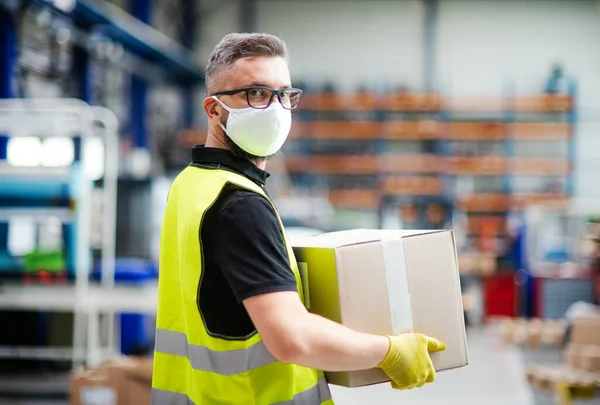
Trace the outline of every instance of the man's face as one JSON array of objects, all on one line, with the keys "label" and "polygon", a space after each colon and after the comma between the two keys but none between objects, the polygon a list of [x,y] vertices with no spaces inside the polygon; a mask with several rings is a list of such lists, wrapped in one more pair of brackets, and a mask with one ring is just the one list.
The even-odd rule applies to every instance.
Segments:
[{"label": "man's face", "polygon": [[[250,57],[237,60],[229,71],[224,75],[222,91],[237,89],[241,89],[254,86],[263,86],[275,89],[290,88],[291,84],[289,69],[285,60],[280,57]],[[218,96],[221,101],[232,108],[244,108],[248,107],[244,91],[234,95],[224,95]]]},{"label": "man's face", "polygon": [[[237,60],[229,71],[224,73],[220,88],[215,91],[225,91],[256,86],[263,86],[275,89],[290,88],[291,84],[290,72],[286,61],[280,57],[248,57]],[[212,133],[221,132],[225,143],[234,155],[254,160],[264,160],[265,158],[251,155],[239,148],[224,132],[219,125],[220,124],[226,127],[228,112],[215,99],[207,99],[210,105],[206,106]],[[245,92],[241,92],[233,95],[218,95],[219,100],[232,109],[249,108]],[[272,103],[280,102],[275,96]]]}]

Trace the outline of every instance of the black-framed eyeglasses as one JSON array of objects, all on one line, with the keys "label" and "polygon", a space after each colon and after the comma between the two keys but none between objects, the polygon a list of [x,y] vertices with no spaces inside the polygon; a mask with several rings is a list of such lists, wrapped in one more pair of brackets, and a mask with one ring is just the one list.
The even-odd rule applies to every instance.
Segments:
[{"label": "black-framed eyeglasses", "polygon": [[222,95],[234,95],[243,92],[245,92],[248,105],[253,108],[258,109],[264,109],[270,106],[275,96],[277,96],[280,103],[285,109],[291,110],[295,109],[299,106],[303,91],[297,88],[286,88],[277,90],[261,86],[254,86],[241,89],[237,89],[217,92],[213,94],[213,96]]}]

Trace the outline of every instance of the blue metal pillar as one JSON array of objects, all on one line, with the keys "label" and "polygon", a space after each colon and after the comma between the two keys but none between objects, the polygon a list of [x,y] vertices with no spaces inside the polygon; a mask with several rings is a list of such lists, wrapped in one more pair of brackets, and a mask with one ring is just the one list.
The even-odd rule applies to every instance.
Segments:
[{"label": "blue metal pillar", "polygon": [[436,41],[438,17],[438,9],[439,7],[438,0],[424,0],[424,19],[423,52],[424,86],[427,93],[431,93],[435,91],[437,70],[436,61]]},{"label": "blue metal pillar", "polygon": [[[146,81],[139,77],[132,75],[130,86],[130,99],[129,126],[132,143],[135,148],[149,148],[146,123],[146,117],[148,98],[148,85]],[[130,11],[132,16],[138,19],[145,24],[149,24],[151,19],[151,12],[152,0],[130,0]]]},{"label": "blue metal pillar", "polygon": [[[16,25],[13,17],[6,9],[0,8],[0,98],[14,98],[14,84],[16,57]],[[5,222],[0,225],[0,249],[6,249],[8,241],[8,226]],[[3,160],[7,158],[7,151],[8,137],[0,134],[0,159]]]},{"label": "blue metal pillar", "polygon": [[[197,33],[196,27],[197,11],[198,9],[196,0],[181,0],[184,12],[182,18],[183,18],[180,35],[180,40],[183,46],[189,50],[193,50],[195,46]],[[184,128],[193,128],[195,119],[194,114],[195,105],[194,100],[194,87],[184,84],[182,87],[183,116],[182,117]]]},{"label": "blue metal pillar", "polygon": [[577,92],[577,83],[571,79],[569,86],[569,94],[571,98],[571,104],[568,116],[568,121],[570,125],[570,135],[568,143],[568,158],[570,162],[570,171],[567,178],[566,187],[566,193],[572,198],[574,198],[576,193],[577,157],[577,149],[576,128],[578,119]]},{"label": "blue metal pillar", "polygon": [[[14,19],[10,12],[6,9],[0,8],[0,98],[14,98],[14,84],[16,57],[16,27]],[[0,159],[6,159],[6,152],[8,140],[8,136],[0,136]]]},{"label": "blue metal pillar", "polygon": [[[73,70],[75,78],[77,97],[87,103],[92,103],[93,98],[92,93],[91,63],[89,54],[86,50],[80,47],[75,47],[73,53]],[[74,140],[74,161],[80,161],[81,155],[81,138],[77,137]]]}]

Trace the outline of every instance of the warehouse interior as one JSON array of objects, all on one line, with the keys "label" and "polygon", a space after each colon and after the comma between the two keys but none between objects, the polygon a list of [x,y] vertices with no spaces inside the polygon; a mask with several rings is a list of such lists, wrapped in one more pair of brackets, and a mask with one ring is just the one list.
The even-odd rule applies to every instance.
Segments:
[{"label": "warehouse interior", "polygon": [[[59,405],[149,405],[162,219],[171,182],[191,162],[190,147],[206,143],[204,69],[211,51],[227,33],[264,31],[286,40],[293,86],[303,90],[300,107],[293,112],[292,130],[280,153],[268,162],[268,192],[278,209],[290,239],[347,229],[454,230],[470,365],[438,373],[437,381],[417,390],[395,391],[385,384],[356,388],[330,387],[337,404],[600,404],[600,55],[600,0],[0,0],[0,325],[0,404]],[[103,367],[118,369],[122,379],[93,373]]]}]

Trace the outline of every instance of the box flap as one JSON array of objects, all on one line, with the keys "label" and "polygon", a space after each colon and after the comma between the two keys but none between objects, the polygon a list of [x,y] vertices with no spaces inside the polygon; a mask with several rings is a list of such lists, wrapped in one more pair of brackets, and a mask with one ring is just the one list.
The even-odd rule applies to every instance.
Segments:
[{"label": "box flap", "polygon": [[396,239],[442,232],[447,232],[447,230],[391,230],[369,229],[354,229],[350,230],[326,233],[317,235],[295,238],[293,242],[294,247],[308,247],[335,248],[360,244],[369,243],[382,240]]}]

